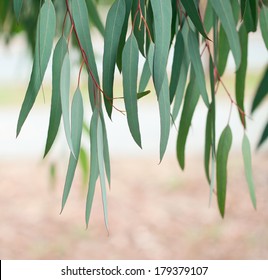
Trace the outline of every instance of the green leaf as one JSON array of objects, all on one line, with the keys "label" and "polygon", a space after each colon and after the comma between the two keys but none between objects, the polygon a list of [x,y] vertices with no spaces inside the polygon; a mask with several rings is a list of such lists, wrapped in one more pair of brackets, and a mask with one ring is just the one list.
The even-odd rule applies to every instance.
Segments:
[{"label": "green leaf", "polygon": [[86,211],[85,215],[86,225],[88,227],[89,220],[91,212],[93,200],[95,192],[96,182],[98,178],[99,174],[99,168],[97,150],[97,129],[99,114],[99,112],[97,106],[94,110],[93,115],[91,119],[90,130],[90,174],[88,190],[86,204]]},{"label": "green leaf", "polygon": [[153,67],[153,79],[157,95],[159,95],[161,90],[165,75],[166,71],[166,67],[168,58],[170,42],[171,34],[171,29],[172,7],[170,1],[156,0],[151,0],[150,2],[152,7],[154,19],[155,44],[154,60]]},{"label": "green leaf", "polygon": [[64,188],[62,200],[62,207],[61,212],[62,212],[66,203],[72,184],[79,156],[81,142],[81,138],[83,125],[83,102],[80,90],[78,87],[74,95],[72,103],[71,124],[71,132],[72,140],[74,148],[75,158],[72,153],[70,153],[69,162],[68,168],[66,176]]},{"label": "green leaf", "polygon": [[56,25],[56,17],[54,8],[53,4],[50,0],[46,0],[42,7],[38,18],[37,29],[36,42],[33,67],[30,80],[24,100],[21,108],[17,125],[17,136],[18,136],[25,121],[30,111],[33,106],[42,83],[43,79],[47,66],[51,53],[55,31]]},{"label": "green leaf", "polygon": [[253,101],[251,112],[253,113],[255,110],[260,104],[264,99],[268,93],[268,65],[267,67],[261,81],[259,85]]},{"label": "green leaf", "polygon": [[186,92],[184,104],[182,113],[181,118],[178,135],[177,142],[177,158],[181,168],[183,170],[185,166],[185,150],[186,142],[193,115],[200,95],[198,88],[198,85],[196,81],[192,75],[193,79],[190,79]]},{"label": "green leaf", "polygon": [[105,30],[104,43],[103,66],[103,90],[106,97],[105,102],[106,110],[110,118],[112,113],[113,95],[113,87],[115,66],[121,31],[124,23],[126,8],[124,0],[116,0],[111,7],[108,13],[106,23]]},{"label": "green leaf", "polygon": [[160,135],[160,162],[161,162],[165,153],[167,147],[170,131],[170,106],[169,91],[168,78],[166,73],[165,77],[160,94],[159,95],[158,100],[160,116],[160,130],[161,128]]},{"label": "green leaf", "polygon": [[207,91],[206,87],[204,70],[202,64],[199,50],[199,46],[198,41],[194,32],[190,30],[188,40],[189,53],[192,65],[195,73],[196,79],[196,83],[198,84],[201,96],[202,96],[203,100],[207,107],[209,107],[209,103]]},{"label": "green leaf", "polygon": [[144,64],[142,71],[142,73],[140,79],[139,87],[138,91],[141,92],[143,92],[145,90],[151,76],[150,68],[149,66],[148,59],[147,59]]},{"label": "green leaf", "polygon": [[242,24],[240,27],[239,34],[241,46],[244,46],[240,49],[242,49],[242,58],[240,66],[236,73],[235,91],[236,93],[236,102],[239,108],[239,114],[242,124],[246,129],[246,123],[245,114],[241,113],[245,111],[244,106],[245,87],[246,79],[247,66],[248,52],[248,35],[245,26]]},{"label": "green leaf", "polygon": [[258,4],[256,0],[246,0],[244,8],[244,11],[242,15],[244,24],[248,33],[252,31],[253,32],[255,32],[257,28],[258,16]]},{"label": "green leaf", "polygon": [[210,184],[210,160],[211,156],[212,138],[212,111],[213,110],[209,109],[207,115],[206,123],[205,136],[205,144],[204,155],[204,159],[205,173],[208,181]]},{"label": "green leaf", "polygon": [[252,169],[251,152],[250,143],[248,138],[246,134],[244,134],[242,145],[242,149],[244,164],[245,174],[248,186],[251,199],[253,205],[256,210],[256,202],[255,189],[253,180]]},{"label": "green leaf", "polygon": [[17,21],[19,21],[21,11],[23,4],[23,0],[13,0],[13,2],[14,10]]},{"label": "green leaf", "polygon": [[200,33],[201,35],[207,39],[208,39],[207,35],[204,29],[203,23],[202,22],[195,4],[195,1],[193,0],[181,0],[182,3],[186,11],[193,23],[196,28]]},{"label": "green leaf", "polygon": [[99,31],[102,36],[104,36],[104,27],[99,15],[98,11],[97,11],[95,3],[94,4],[92,0],[87,0],[86,3],[89,15],[90,18],[93,23]]},{"label": "green leaf", "polygon": [[60,80],[60,95],[63,120],[66,139],[70,150],[75,157],[75,155],[71,135],[70,119],[69,106],[70,85],[70,61],[68,52],[67,52],[64,58],[61,71]]},{"label": "green leaf", "polygon": [[88,157],[86,149],[83,147],[80,148],[79,161],[79,165],[81,169],[82,173],[83,181],[83,187],[87,182],[89,174],[89,169],[90,169]]},{"label": "green leaf", "polygon": [[241,61],[241,51],[238,34],[236,30],[236,25],[230,2],[230,0],[209,0],[215,12],[218,16],[225,31],[228,39],[229,45],[233,54],[236,66],[236,69],[238,69],[240,65]]},{"label": "green leaf", "polygon": [[228,41],[227,36],[224,29],[223,29],[222,25],[220,25],[219,38],[219,42],[218,61],[218,72],[221,77],[224,73],[227,63],[229,53],[230,49]]},{"label": "green leaf", "polygon": [[227,125],[225,129],[223,131],[220,137],[218,145],[216,162],[217,166],[216,170],[217,192],[217,194],[218,206],[222,217],[224,217],[225,211],[226,196],[227,174],[227,165],[228,157],[232,142],[232,133],[229,125]]},{"label": "green leaf", "polygon": [[57,134],[59,128],[62,112],[61,108],[60,87],[60,82],[61,70],[64,58],[68,50],[67,42],[62,36],[58,42],[55,48],[53,56],[52,69],[52,93],[51,104],[49,124],[48,130],[45,150],[44,157],[45,157],[51,148],[53,144]]},{"label": "green leaf", "polygon": [[268,8],[264,6],[263,6],[260,13],[260,26],[262,34],[263,39],[265,43],[265,45],[268,51]]},{"label": "green leaf", "polygon": [[176,36],[176,39],[174,48],[174,52],[172,68],[171,74],[170,85],[170,102],[171,104],[173,100],[176,92],[177,86],[179,81],[181,68],[183,63],[183,58],[185,54],[184,46],[184,42],[183,38],[182,33],[183,32],[179,31]]},{"label": "green leaf", "polygon": [[123,52],[122,61],[123,61],[122,68],[123,83],[124,99],[126,109],[128,125],[133,138],[137,144],[141,147],[141,138],[139,124],[138,116],[137,97],[137,84],[138,68],[139,52],[137,42],[133,32],[128,39],[125,45]]},{"label": "green leaf", "polygon": [[204,26],[207,33],[209,33],[211,29],[213,26],[213,10],[211,5],[209,1],[207,1],[207,2],[204,18]]},{"label": "green leaf", "polygon": [[99,119],[97,126],[97,147],[98,165],[100,178],[102,197],[103,208],[105,224],[107,231],[109,231],[108,226],[108,220],[107,201],[106,189],[105,176],[104,157],[103,136],[103,132],[102,123]]},{"label": "green leaf", "polygon": [[137,99],[140,99],[147,95],[152,91],[148,90],[146,91],[137,93]]},{"label": "green leaf", "polygon": [[263,144],[268,137],[268,121],[266,125],[266,126],[258,143],[258,148]]}]

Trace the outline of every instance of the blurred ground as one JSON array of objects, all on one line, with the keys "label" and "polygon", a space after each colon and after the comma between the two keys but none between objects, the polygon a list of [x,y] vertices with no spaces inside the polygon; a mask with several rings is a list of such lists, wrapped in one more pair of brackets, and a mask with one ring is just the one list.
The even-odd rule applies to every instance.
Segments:
[{"label": "blurred ground", "polygon": [[112,190],[108,193],[110,232],[108,236],[103,223],[101,200],[98,191],[95,199],[89,229],[85,230],[84,218],[85,192],[77,175],[69,200],[63,213],[59,215],[64,174],[64,164],[60,165],[56,189],[49,187],[47,162],[7,161],[0,163],[0,221],[1,225],[0,236],[0,259],[7,259],[264,259],[268,258],[268,177],[267,173],[268,153],[256,155],[253,161],[258,207],[256,212],[251,205],[243,172],[241,157],[234,154],[230,157],[226,216],[223,221],[218,212],[215,196],[211,208],[208,207],[209,192],[202,167],[202,157],[187,157],[187,169],[183,173],[179,170],[176,159],[169,157],[159,166],[152,158],[113,158]]}]

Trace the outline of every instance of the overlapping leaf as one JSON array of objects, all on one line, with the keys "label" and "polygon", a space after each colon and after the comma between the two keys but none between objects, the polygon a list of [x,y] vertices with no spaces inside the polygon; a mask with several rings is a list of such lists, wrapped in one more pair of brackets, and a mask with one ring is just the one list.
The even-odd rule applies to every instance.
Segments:
[{"label": "overlapping leaf", "polygon": [[21,11],[23,4],[23,0],[13,0],[13,2],[14,10],[17,21],[19,21]]},{"label": "overlapping leaf", "polygon": [[268,8],[264,6],[263,6],[260,13],[260,24],[262,35],[265,45],[268,51]]},{"label": "overlapping leaf", "polygon": [[93,2],[92,0],[87,0],[86,3],[88,10],[89,16],[91,20],[96,27],[98,29],[102,36],[104,36],[104,27],[99,15],[98,10],[97,12],[96,6]]}]

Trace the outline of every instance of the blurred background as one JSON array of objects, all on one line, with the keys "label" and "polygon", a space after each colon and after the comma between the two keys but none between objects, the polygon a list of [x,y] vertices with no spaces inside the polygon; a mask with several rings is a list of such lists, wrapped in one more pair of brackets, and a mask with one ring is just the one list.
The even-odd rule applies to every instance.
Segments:
[{"label": "blurred background", "polygon": [[[107,126],[111,157],[112,177],[111,189],[108,193],[109,223],[110,231],[108,236],[104,224],[99,184],[97,188],[89,227],[86,231],[84,219],[85,201],[87,188],[81,167],[77,170],[70,196],[64,211],[60,216],[61,199],[68,162],[68,150],[62,126],[53,149],[46,159],[42,160],[44,150],[49,118],[51,91],[51,63],[49,64],[43,87],[19,137],[16,140],[16,124],[31,72],[32,62],[31,46],[23,32],[11,37],[7,34],[18,32],[20,27],[15,24],[10,30],[2,24],[0,31],[0,259],[264,259],[268,258],[268,142],[256,151],[256,145],[267,120],[267,99],[248,121],[248,132],[253,152],[253,172],[255,181],[257,201],[257,212],[252,207],[245,178],[241,148],[243,132],[236,109],[232,111],[231,124],[234,138],[228,165],[228,183],[226,216],[224,220],[219,215],[215,196],[209,208],[209,187],[205,177],[203,165],[203,155],[206,109],[201,101],[195,113],[187,144],[186,155],[186,169],[183,173],[177,164],[175,151],[177,130],[172,128],[168,149],[163,161],[159,166],[159,119],[156,99],[153,93],[139,101],[139,113],[143,145],[143,150],[139,149],[132,139],[127,126],[126,117],[114,110],[112,122],[107,119]],[[268,53],[258,32],[250,35],[246,101],[246,113],[250,115],[251,102],[268,60]],[[217,97],[217,132],[218,136],[228,121],[230,102],[227,96],[221,88]],[[97,30],[92,27],[92,38],[100,73],[102,65],[103,41]],[[234,63],[230,55],[226,73],[223,80],[234,97]],[[73,87],[76,86],[79,63],[79,54],[73,49],[71,55],[75,66],[72,71]],[[117,74],[115,89],[117,95],[122,96],[121,79]],[[103,23],[107,7],[104,3],[98,7]],[[89,123],[91,111],[87,108],[84,122]],[[82,88],[85,99],[87,98],[86,79]],[[89,148],[88,138],[83,139],[84,147]],[[116,100],[116,106],[123,109],[123,103]],[[27,23],[30,29],[32,23]]]}]

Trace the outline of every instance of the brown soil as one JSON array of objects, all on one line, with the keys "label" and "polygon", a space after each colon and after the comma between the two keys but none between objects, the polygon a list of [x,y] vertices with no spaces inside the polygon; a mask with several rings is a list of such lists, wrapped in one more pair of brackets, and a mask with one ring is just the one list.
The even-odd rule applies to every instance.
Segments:
[{"label": "brown soil", "polygon": [[256,212],[251,205],[244,174],[241,156],[232,155],[229,164],[227,204],[225,220],[221,219],[214,196],[211,208],[208,208],[209,188],[204,176],[202,158],[197,157],[187,158],[186,170],[181,172],[175,159],[167,157],[161,165],[149,158],[113,158],[112,163],[112,189],[108,194],[110,235],[108,236],[104,226],[100,193],[96,193],[89,229],[85,230],[84,216],[85,200],[85,190],[81,186],[78,173],[64,212],[60,215],[61,194],[64,181],[65,163],[59,167],[56,188],[52,189],[49,185],[48,164],[33,162],[0,162],[0,259],[264,259],[268,258],[268,155],[255,155],[253,163],[258,207]]}]

